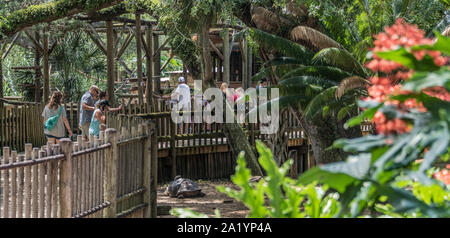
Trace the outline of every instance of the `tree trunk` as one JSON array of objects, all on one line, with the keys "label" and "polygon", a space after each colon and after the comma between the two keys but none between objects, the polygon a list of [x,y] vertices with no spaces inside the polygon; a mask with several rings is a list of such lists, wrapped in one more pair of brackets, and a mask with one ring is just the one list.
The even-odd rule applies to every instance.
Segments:
[{"label": "tree trunk", "polygon": [[328,119],[318,120],[313,120],[305,119],[300,111],[290,108],[291,112],[296,116],[308,137],[312,148],[316,164],[324,164],[344,160],[349,154],[339,149],[330,148],[337,139],[346,138],[353,138],[361,136],[361,131],[359,127],[355,127],[345,130],[343,126],[345,119],[339,122],[333,117]]},{"label": "tree trunk", "polygon": [[[233,152],[234,157],[237,158],[239,153],[244,150],[247,164],[251,171],[252,175],[258,176],[262,176],[262,172],[254,152],[247,136],[240,125],[236,122],[236,118],[233,123],[224,123],[223,126],[225,134]],[[202,59],[203,83],[205,87],[218,87],[213,80],[212,61],[209,43],[209,31],[212,19],[212,17],[205,17],[203,22],[200,36],[200,40],[202,53],[201,55]],[[229,106],[226,102],[227,100],[225,99],[225,106]],[[228,110],[224,110],[224,112]]]}]

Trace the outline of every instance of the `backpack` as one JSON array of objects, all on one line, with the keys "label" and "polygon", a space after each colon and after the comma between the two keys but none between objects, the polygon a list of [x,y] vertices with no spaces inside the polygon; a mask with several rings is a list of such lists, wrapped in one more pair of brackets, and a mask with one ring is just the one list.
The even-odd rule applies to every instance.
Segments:
[{"label": "backpack", "polygon": [[62,105],[57,115],[52,117],[48,118],[45,123],[44,128],[49,131],[53,130],[57,123],[62,112],[63,108]]}]

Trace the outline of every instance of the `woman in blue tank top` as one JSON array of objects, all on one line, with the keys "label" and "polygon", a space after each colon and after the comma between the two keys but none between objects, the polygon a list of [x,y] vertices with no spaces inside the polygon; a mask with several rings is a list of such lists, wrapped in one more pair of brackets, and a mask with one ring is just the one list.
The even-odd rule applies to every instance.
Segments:
[{"label": "woman in blue tank top", "polygon": [[104,112],[107,106],[109,106],[109,105],[108,101],[104,100],[101,100],[97,105],[96,109],[93,114],[91,122],[89,129],[89,134],[95,135],[95,136],[99,137],[100,129],[100,125],[105,123],[105,117]]}]

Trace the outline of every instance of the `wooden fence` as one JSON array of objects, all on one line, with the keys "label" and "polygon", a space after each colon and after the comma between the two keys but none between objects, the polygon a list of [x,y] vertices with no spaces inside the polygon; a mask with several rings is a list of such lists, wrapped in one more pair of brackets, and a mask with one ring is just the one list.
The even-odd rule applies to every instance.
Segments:
[{"label": "wooden fence", "polygon": [[100,133],[100,138],[91,136],[90,141],[83,141],[80,135],[74,143],[68,139],[62,139],[59,145],[53,145],[49,144],[41,147],[32,148],[32,144],[25,144],[25,154],[19,154],[7,147],[3,148],[4,154],[0,159],[0,217],[73,217],[77,218],[86,217],[156,217],[156,183],[152,186],[151,181],[157,181],[151,178],[150,153],[146,152],[150,147],[150,128],[141,121],[135,120],[128,125],[131,131],[120,134],[112,128]]},{"label": "wooden fence", "polygon": [[[183,123],[175,124],[172,120],[170,111],[154,113],[138,113],[146,110],[142,106],[134,105],[131,111],[125,110],[132,115],[117,113],[107,113],[107,127],[116,128],[122,128],[133,133],[131,129],[125,129],[134,120],[140,120],[145,119],[150,120],[154,124],[156,143],[152,143],[152,147],[156,147],[158,160],[157,165],[157,181],[161,184],[172,180],[175,175],[179,175],[193,179],[222,179],[229,178],[234,172],[236,164],[236,159],[233,155],[224,132],[223,124],[219,123]],[[312,159],[307,156],[307,146],[304,142],[304,135],[297,121],[293,116],[286,111],[282,116],[282,119],[288,128],[285,133],[290,140],[290,149],[298,151],[294,159],[295,163],[299,165],[299,168],[295,169],[297,175],[305,171],[308,167],[312,167]],[[241,125],[253,143],[257,139],[265,141],[268,136],[260,133],[260,124],[254,124],[246,122]],[[308,160],[308,162],[303,162],[303,160]]]},{"label": "wooden fence", "polygon": [[[39,104],[35,105],[17,105],[5,107],[0,106],[0,150],[4,147],[10,147],[11,150],[24,151],[26,142],[39,147],[46,144],[47,140],[44,133],[42,113],[45,105]],[[79,104],[75,103],[64,103],[63,106],[65,107],[69,124],[74,134],[81,134],[78,124],[79,124]]]}]

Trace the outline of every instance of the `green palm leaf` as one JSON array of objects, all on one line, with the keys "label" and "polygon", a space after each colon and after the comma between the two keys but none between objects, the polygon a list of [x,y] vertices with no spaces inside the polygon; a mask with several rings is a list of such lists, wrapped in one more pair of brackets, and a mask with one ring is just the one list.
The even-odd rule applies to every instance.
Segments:
[{"label": "green palm leaf", "polygon": [[311,119],[322,113],[324,107],[331,103],[336,101],[336,99],[334,95],[337,88],[337,86],[335,86],[327,89],[322,92],[316,96],[311,100],[307,106],[304,111],[304,116],[309,119]]},{"label": "green palm leaf", "polygon": [[349,52],[344,49],[332,48],[327,48],[322,50],[315,55],[313,59],[313,65],[321,65],[326,64],[324,65],[334,66],[343,70],[356,74],[365,78],[366,74],[365,70],[363,67]]},{"label": "green palm leaf", "polygon": [[309,64],[314,54],[303,46],[287,39],[256,29],[250,29],[250,35],[266,49],[273,49],[279,52],[285,56],[297,58],[302,64]]},{"label": "green palm leaf", "polygon": [[327,66],[301,66],[297,68],[284,75],[281,79],[282,80],[290,77],[299,76],[312,76],[324,78],[338,82],[339,82],[343,79],[351,76],[351,74],[345,71],[335,67]]},{"label": "green palm leaf", "polygon": [[259,111],[263,108],[267,107],[267,111],[271,111],[272,104],[277,103],[280,110],[286,108],[290,107],[301,108],[301,105],[304,103],[305,99],[306,101],[305,96],[299,95],[291,95],[287,96],[281,96],[277,98],[270,100],[265,103],[261,104],[256,107],[252,109],[247,113],[247,117],[252,116],[254,116]]},{"label": "green palm leaf", "polygon": [[[330,80],[325,79],[311,76],[301,76],[297,77],[294,77],[282,80],[279,84],[280,92],[281,95],[300,95],[304,94],[307,96],[316,96],[311,93],[311,89],[313,91],[318,93],[323,90],[327,88],[332,87],[337,85],[337,83]],[[304,90],[310,90],[310,91],[306,92]]]}]

